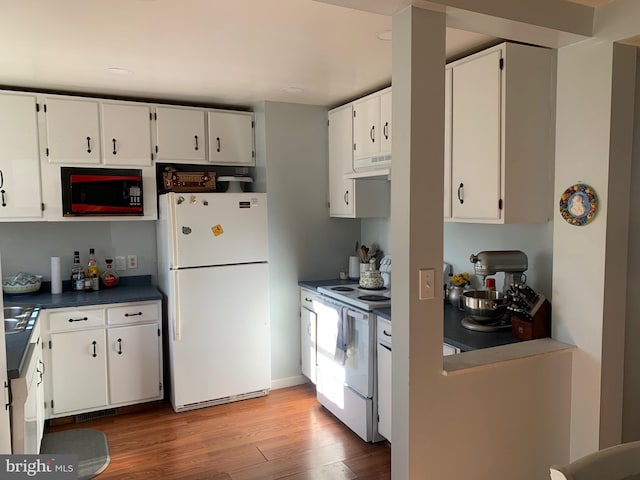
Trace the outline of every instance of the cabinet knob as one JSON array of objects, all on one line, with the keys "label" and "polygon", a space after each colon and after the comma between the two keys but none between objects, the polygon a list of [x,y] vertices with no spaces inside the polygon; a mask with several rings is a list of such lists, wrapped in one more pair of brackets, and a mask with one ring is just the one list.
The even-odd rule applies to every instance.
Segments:
[{"label": "cabinet knob", "polygon": [[116,139],[114,138],[112,139],[113,147],[113,152],[112,150],[113,155],[116,155],[117,154],[116,147]]},{"label": "cabinet knob", "polygon": [[7,205],[6,201],[6,197],[5,193],[6,193],[4,189],[3,189],[0,191],[1,195],[1,205],[2,207],[6,207]]},{"label": "cabinet knob", "polygon": [[96,341],[92,341],[93,350],[92,357],[94,357],[94,359],[97,355],[97,343]]},{"label": "cabinet knob", "polygon": [[122,339],[120,338],[117,339],[118,345],[118,349],[117,353],[120,355],[122,354]]},{"label": "cabinet knob", "polygon": [[196,135],[194,136],[195,142],[195,148],[194,148],[196,151],[199,150],[199,143],[198,136]]},{"label": "cabinet knob", "polygon": [[370,132],[370,138],[373,144],[375,141],[375,125],[371,127]]},{"label": "cabinet knob", "polygon": [[87,142],[87,153],[91,153],[91,137],[87,136],[86,138]]},{"label": "cabinet knob", "polygon": [[457,192],[458,199],[461,205],[462,204],[464,203],[464,187],[463,183],[460,183]]},{"label": "cabinet knob", "polygon": [[4,179],[2,170],[0,170],[0,188],[2,188],[4,184]]},{"label": "cabinet knob", "polygon": [[385,140],[388,140],[389,138],[389,123],[387,122],[385,122],[385,124],[383,128],[383,134],[385,138]]},{"label": "cabinet knob", "polygon": [[217,140],[217,152],[220,152],[221,150],[221,142],[220,137],[217,137],[216,142]]},{"label": "cabinet knob", "polygon": [[350,191],[346,190],[344,196],[344,201],[346,205],[349,205],[349,192]]}]

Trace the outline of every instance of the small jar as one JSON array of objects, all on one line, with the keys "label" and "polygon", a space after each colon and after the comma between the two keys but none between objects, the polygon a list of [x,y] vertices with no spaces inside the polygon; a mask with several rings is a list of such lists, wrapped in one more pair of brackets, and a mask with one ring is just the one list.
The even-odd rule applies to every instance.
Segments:
[{"label": "small jar", "polygon": [[464,291],[466,287],[462,286],[449,285],[448,295],[449,303],[455,307],[460,308],[458,309],[463,309],[462,300]]}]

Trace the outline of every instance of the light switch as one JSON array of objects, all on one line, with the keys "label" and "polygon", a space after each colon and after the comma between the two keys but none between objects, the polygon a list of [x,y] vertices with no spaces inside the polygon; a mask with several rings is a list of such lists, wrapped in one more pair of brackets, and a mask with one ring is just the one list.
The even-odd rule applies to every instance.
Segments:
[{"label": "light switch", "polygon": [[126,257],[124,256],[116,256],[115,261],[115,269],[118,270],[126,270]]},{"label": "light switch", "polygon": [[435,299],[435,270],[432,268],[428,269],[419,269],[419,300]]}]

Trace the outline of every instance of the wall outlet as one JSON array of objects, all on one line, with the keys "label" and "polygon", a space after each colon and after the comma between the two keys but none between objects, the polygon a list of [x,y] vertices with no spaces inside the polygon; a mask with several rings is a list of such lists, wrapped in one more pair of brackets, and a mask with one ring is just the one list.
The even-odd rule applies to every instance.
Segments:
[{"label": "wall outlet", "polygon": [[419,300],[435,299],[435,290],[434,286],[435,282],[435,270],[431,268],[432,269],[419,269]]},{"label": "wall outlet", "polygon": [[127,265],[129,269],[136,269],[138,266],[137,260],[137,256],[135,255],[128,255],[127,258]]},{"label": "wall outlet", "polygon": [[115,269],[118,270],[126,270],[127,266],[126,261],[126,257],[124,256],[116,256],[115,259]]}]

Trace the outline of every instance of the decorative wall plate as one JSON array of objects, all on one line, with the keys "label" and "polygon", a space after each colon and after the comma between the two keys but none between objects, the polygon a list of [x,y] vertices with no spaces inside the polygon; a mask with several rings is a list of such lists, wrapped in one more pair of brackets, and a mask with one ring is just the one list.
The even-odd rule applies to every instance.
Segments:
[{"label": "decorative wall plate", "polygon": [[572,225],[581,226],[588,224],[593,220],[596,214],[598,206],[598,201],[597,196],[593,188],[585,184],[575,184],[565,190],[561,196],[559,204],[561,213],[564,219]]}]

